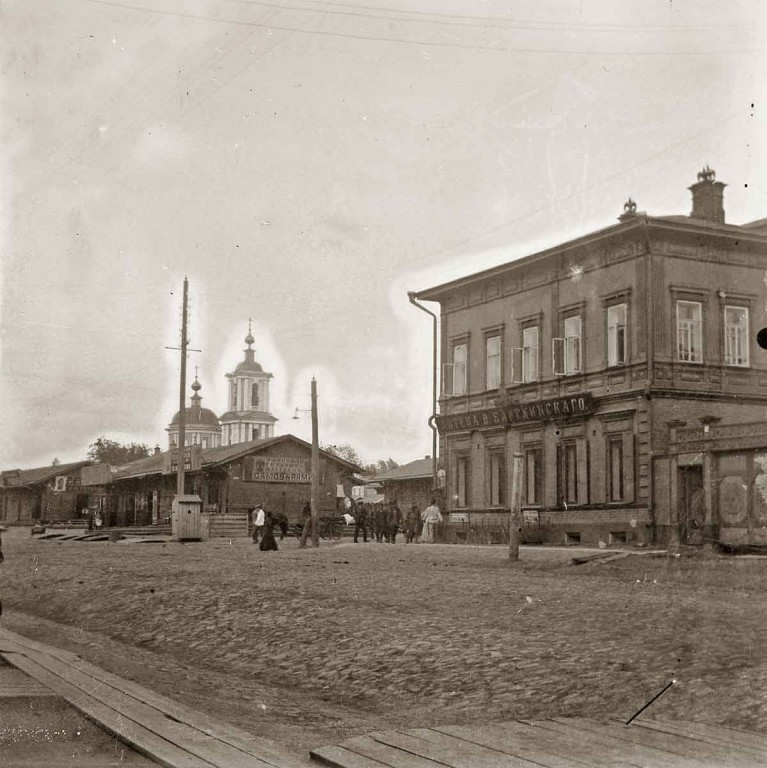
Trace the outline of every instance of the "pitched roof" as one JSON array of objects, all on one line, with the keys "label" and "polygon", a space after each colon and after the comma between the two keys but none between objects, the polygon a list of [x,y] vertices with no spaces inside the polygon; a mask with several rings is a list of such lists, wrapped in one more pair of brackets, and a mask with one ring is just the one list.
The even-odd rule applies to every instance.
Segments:
[{"label": "pitched roof", "polygon": [[380,481],[395,480],[422,479],[432,478],[434,462],[432,458],[425,458],[416,460],[378,475],[376,479]]},{"label": "pitched roof", "polygon": [[[258,452],[269,446],[288,440],[299,443],[311,451],[311,444],[292,435],[288,434],[279,436],[201,450],[201,464],[203,468],[210,468],[233,461],[243,456]],[[132,463],[122,468],[113,475],[114,480],[124,479],[162,473],[165,459],[168,452],[163,452]],[[322,457],[338,462],[353,472],[359,472],[360,468],[331,453],[319,450]]]},{"label": "pitched roof", "polygon": [[19,486],[39,484],[57,476],[62,475],[86,465],[90,465],[91,461],[81,461],[64,464],[58,464],[24,470],[11,470],[8,472],[13,472],[18,471],[18,482],[13,485]]}]

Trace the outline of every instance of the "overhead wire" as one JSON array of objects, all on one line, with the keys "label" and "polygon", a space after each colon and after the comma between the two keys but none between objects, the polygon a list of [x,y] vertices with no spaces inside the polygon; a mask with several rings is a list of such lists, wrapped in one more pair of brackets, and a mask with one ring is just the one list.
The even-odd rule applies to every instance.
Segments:
[{"label": "overhead wire", "polygon": [[618,57],[635,56],[641,57],[664,56],[679,57],[683,56],[742,55],[762,51],[767,49],[747,49],[739,46],[726,50],[714,50],[709,47],[695,51],[676,51],[672,50],[652,51],[619,50],[615,51],[520,47],[471,44],[443,41],[415,40],[381,35],[377,36],[335,31],[310,29],[284,25],[266,24],[253,21],[229,19],[220,17],[120,3],[115,0],[83,0],[89,3],[138,11],[218,23],[259,27],[268,29],[303,33],[309,35],[317,35],[356,40],[384,42],[427,47],[549,55],[560,55]]}]

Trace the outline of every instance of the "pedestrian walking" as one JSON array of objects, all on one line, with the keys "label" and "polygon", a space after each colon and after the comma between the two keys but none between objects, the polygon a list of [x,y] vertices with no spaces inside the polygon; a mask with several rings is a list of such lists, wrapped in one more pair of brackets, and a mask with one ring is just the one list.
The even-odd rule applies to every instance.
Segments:
[{"label": "pedestrian walking", "polygon": [[434,531],[437,525],[442,522],[442,516],[440,511],[436,504],[436,499],[432,498],[430,505],[422,512],[421,516],[423,524],[423,528],[421,538],[421,543],[434,543]]},{"label": "pedestrian walking", "polygon": [[361,529],[363,537],[363,542],[367,544],[367,511],[363,502],[355,503],[352,499],[350,510],[355,522],[354,537],[354,543],[358,543],[358,535]]},{"label": "pedestrian walking", "polygon": [[412,503],[405,517],[405,539],[406,543],[411,543],[416,540],[419,532],[420,524],[420,511],[416,503]]},{"label": "pedestrian walking", "polygon": [[259,535],[262,535],[265,522],[265,513],[262,504],[258,503],[254,508],[251,513],[253,525],[252,540],[254,544],[258,543]]},{"label": "pedestrian walking", "polygon": [[310,501],[306,501],[301,511],[302,517],[302,531],[299,546],[299,548],[304,548],[312,527],[312,513]]},{"label": "pedestrian walking", "polygon": [[262,533],[262,539],[259,547],[261,551],[277,551],[278,547],[274,535],[274,526],[276,522],[275,518],[271,512],[266,511],[264,517],[264,523]]}]

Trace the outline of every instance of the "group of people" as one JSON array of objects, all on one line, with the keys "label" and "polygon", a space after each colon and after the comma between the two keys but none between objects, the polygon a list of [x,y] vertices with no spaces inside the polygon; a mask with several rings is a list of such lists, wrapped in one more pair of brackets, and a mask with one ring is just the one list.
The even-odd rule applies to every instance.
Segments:
[{"label": "group of people", "polygon": [[351,500],[347,511],[354,519],[354,542],[358,544],[360,531],[364,542],[368,542],[368,530],[370,530],[372,541],[395,543],[397,535],[401,530],[404,534],[406,543],[420,542],[429,543],[434,542],[434,530],[437,524],[442,523],[442,516],[434,498],[428,507],[421,512],[416,503],[412,503],[410,509],[404,514],[395,501],[386,506],[380,504],[372,505],[359,500]]},{"label": "group of people", "polygon": [[[421,542],[431,544],[434,540],[434,531],[437,525],[442,522],[442,515],[434,499],[422,512],[415,502],[404,514],[396,502],[390,502],[388,506],[368,504],[359,500],[349,500],[345,517],[348,524],[354,524],[354,542],[358,544],[360,531],[364,542],[368,542],[368,531],[370,531],[371,541],[396,543],[396,537],[400,531],[404,534],[406,543]],[[277,551],[278,547],[274,533],[275,526],[280,527],[280,538],[284,539],[288,531],[288,520],[286,516],[266,510],[262,503],[258,503],[251,512],[252,530],[252,542],[258,544],[261,551]],[[311,528],[311,504],[307,500],[302,510],[302,522],[303,526],[300,547],[304,547]]]}]

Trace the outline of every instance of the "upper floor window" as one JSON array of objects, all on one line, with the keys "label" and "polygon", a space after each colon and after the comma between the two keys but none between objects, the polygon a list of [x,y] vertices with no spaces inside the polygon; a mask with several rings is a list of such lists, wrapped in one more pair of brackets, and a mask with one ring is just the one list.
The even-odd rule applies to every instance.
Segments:
[{"label": "upper floor window", "polygon": [[529,382],[537,381],[539,377],[539,359],[540,335],[538,326],[531,326],[523,329],[522,362],[522,381]]},{"label": "upper floor window", "polygon": [[444,366],[444,389],[446,395],[465,395],[467,391],[468,378],[466,365],[469,354],[469,346],[465,341],[453,343],[453,361]]},{"label": "upper floor window", "polygon": [[230,388],[230,410],[237,410],[237,382],[232,380]]},{"label": "upper floor window", "polygon": [[582,340],[582,319],[580,315],[572,315],[565,319],[563,324],[564,338],[553,338],[553,371],[555,375],[573,375],[581,372]]},{"label": "upper floor window", "polygon": [[627,308],[627,304],[619,304],[608,307],[607,312],[607,359],[608,367],[619,366],[625,365],[626,361],[626,342]]},{"label": "upper floor window", "polygon": [[259,406],[259,387],[258,383],[253,383],[251,389],[251,405],[255,408]]},{"label": "upper floor window", "polygon": [[486,389],[496,389],[500,387],[501,383],[501,351],[502,347],[500,334],[486,337]]},{"label": "upper floor window", "polygon": [[702,304],[699,302],[678,300],[677,305],[677,340],[678,360],[682,362],[703,363],[702,342]]},{"label": "upper floor window", "polygon": [[749,363],[749,351],[748,347],[749,331],[749,316],[747,307],[726,306],[724,312],[724,320],[725,332],[724,336],[725,348],[725,365],[747,367]]}]

